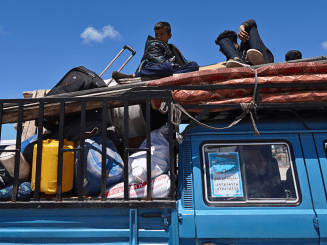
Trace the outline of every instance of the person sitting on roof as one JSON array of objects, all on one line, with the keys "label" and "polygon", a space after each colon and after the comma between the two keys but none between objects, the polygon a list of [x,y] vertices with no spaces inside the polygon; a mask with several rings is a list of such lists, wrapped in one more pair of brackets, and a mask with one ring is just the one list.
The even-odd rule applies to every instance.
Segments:
[{"label": "person sitting on roof", "polygon": [[[226,56],[227,60],[226,67],[237,67],[253,65],[257,65],[274,62],[274,57],[270,50],[266,47],[260,37],[257,29],[257,25],[255,21],[251,19],[242,23],[240,27],[239,26],[238,36],[234,31],[226,30],[217,37],[215,43],[220,46],[219,52],[220,51]],[[237,35],[241,41],[241,45],[238,45],[237,40]]]},{"label": "person sitting on roof", "polygon": [[302,53],[300,51],[296,50],[291,50],[287,52],[285,56],[285,61],[295,60],[300,59],[302,59]]},{"label": "person sitting on roof", "polygon": [[155,34],[155,38],[148,36],[145,46],[145,51],[140,64],[137,69],[136,73],[128,75],[115,71],[112,74],[112,79],[118,80],[124,78],[147,77],[165,77],[170,76],[174,74],[181,73],[185,73],[199,70],[199,65],[195,62],[186,60],[180,51],[176,46],[172,44],[168,44],[168,40],[172,37],[170,24],[167,22],[158,22],[154,27]]}]

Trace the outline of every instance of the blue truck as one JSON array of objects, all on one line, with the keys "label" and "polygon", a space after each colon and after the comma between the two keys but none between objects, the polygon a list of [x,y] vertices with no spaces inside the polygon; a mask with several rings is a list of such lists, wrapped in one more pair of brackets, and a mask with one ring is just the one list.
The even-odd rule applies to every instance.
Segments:
[{"label": "blue truck", "polygon": [[[326,102],[290,103],[264,104],[257,100],[255,109],[235,125],[228,127],[242,111],[241,105],[230,105],[234,110],[223,110],[219,112],[209,112],[214,108],[226,109],[227,105],[221,106],[197,105],[196,109],[203,109],[202,113],[192,113],[182,118],[180,122],[189,124],[181,134],[178,143],[172,122],[168,120],[170,136],[170,168],[171,182],[169,198],[151,198],[151,188],[147,189],[147,197],[133,199],[128,197],[128,172],[126,168],[129,154],[136,149],[130,147],[128,137],[128,120],[125,120],[124,161],[124,198],[106,199],[104,182],[99,197],[85,197],[81,189],[76,197],[69,197],[61,193],[60,178],[61,158],[58,163],[58,189],[56,195],[48,196],[42,195],[37,184],[30,200],[17,201],[19,164],[15,165],[15,175],[11,200],[0,202],[0,244],[172,244],[193,245],[286,244],[327,244],[327,196],[325,182],[327,175],[327,149]],[[115,101],[114,106],[124,106],[126,119],[129,105],[142,102],[146,104],[147,120],[146,138],[150,140],[150,104],[152,99],[166,100],[168,108],[168,119],[173,115],[171,91],[175,88],[148,88],[127,84],[122,87],[131,89],[125,94],[82,97],[86,92],[80,92],[77,97],[61,96],[31,99],[1,100],[2,123],[18,122],[17,150],[21,144],[20,134],[23,121],[38,119],[38,128],[42,133],[42,118],[48,116],[49,110],[43,109],[58,106],[57,115],[64,116],[64,107],[68,111],[76,108],[76,103],[82,104],[78,110],[83,116],[88,109],[88,101],[93,101],[93,107],[106,109],[102,111],[105,119],[107,106]],[[148,163],[151,158],[150,144],[146,148]],[[265,85],[256,84],[259,92]],[[195,89],[210,89],[200,85]],[[65,137],[61,129],[60,142]],[[42,134],[38,134],[38,142],[42,141]],[[147,174],[147,180],[150,181],[151,175]],[[100,89],[105,92],[113,89]],[[211,89],[220,89],[217,85]],[[188,120],[189,116],[197,120]],[[225,128],[220,131],[213,128]],[[82,136],[81,146],[85,140]],[[179,89],[190,89],[185,86]],[[184,108],[193,108],[189,105]]]}]

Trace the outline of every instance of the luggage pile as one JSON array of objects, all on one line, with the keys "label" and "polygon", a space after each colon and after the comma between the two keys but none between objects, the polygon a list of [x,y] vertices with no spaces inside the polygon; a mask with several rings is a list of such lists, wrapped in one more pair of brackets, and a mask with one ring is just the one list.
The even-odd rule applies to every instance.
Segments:
[{"label": "luggage pile", "polygon": [[[78,196],[79,184],[79,178],[83,178],[84,196],[95,197],[100,195],[101,191],[102,155],[102,145],[105,144],[106,151],[105,155],[106,175],[106,198],[123,198],[124,194],[124,185],[123,181],[124,163],[115,145],[108,137],[104,143],[101,136],[87,138],[85,141],[84,158],[85,162],[81,164],[81,155],[77,152],[63,152],[62,192],[71,197]],[[169,172],[170,167],[169,160],[168,127],[166,125],[161,128],[151,132],[151,186],[153,198],[161,198],[168,197],[170,193],[170,176]],[[35,189],[36,175],[37,135],[34,136],[22,142],[20,154],[20,167],[19,180],[20,178],[17,201],[23,201],[29,199],[32,195]],[[40,187],[40,192],[46,195],[52,195],[57,193],[57,176],[59,139],[47,139],[42,142],[41,168]],[[129,173],[128,178],[130,198],[142,198],[147,196],[147,160],[145,151],[140,151],[129,156]],[[0,201],[10,201],[12,193],[15,161],[15,152],[5,152],[0,155]],[[63,149],[73,149],[75,142],[64,139],[63,145]],[[81,166],[84,166],[84,176],[79,176]],[[146,139],[138,148],[143,149],[146,147]],[[4,150],[15,150],[15,146],[9,146]]]},{"label": "luggage pile", "polygon": [[[80,143],[81,134],[80,130],[81,120],[80,116],[70,115],[65,115],[63,133],[64,137],[63,146],[62,176],[61,191],[67,196],[73,197],[78,195],[81,183],[83,184],[84,196],[98,197],[101,192],[102,158],[102,149],[105,144],[106,188],[106,196],[110,198],[123,197],[123,184],[124,162],[117,148],[122,141],[123,133],[115,124],[114,120],[119,121],[119,118],[109,117],[106,123],[107,128],[103,128],[101,110],[86,111],[85,124],[85,143],[83,147],[84,151],[73,150],[81,148]],[[47,130],[43,135],[40,177],[40,191],[44,195],[53,195],[57,193],[57,182],[59,142],[59,118],[43,119],[43,127]],[[166,138],[168,133],[168,127],[166,126],[151,133],[151,142],[152,156],[151,160],[152,172],[152,181],[151,185],[153,197],[166,197],[170,194],[169,157],[168,142]],[[37,143],[38,135],[34,135],[21,143],[20,156],[20,163],[19,184],[17,201],[28,200],[36,189],[37,176],[36,172],[37,164]],[[110,64],[100,76],[82,66],[71,69],[57,84],[46,96],[50,96],[96,88],[107,87],[106,82],[100,77],[110,67]],[[135,153],[129,157],[129,175],[130,197],[140,198],[146,196],[147,190],[146,155],[145,151]],[[0,154],[0,201],[7,201],[11,200],[13,189],[13,182],[16,150],[14,146],[10,146],[6,151]],[[134,137],[133,133],[145,133],[145,129],[131,130],[129,137]],[[106,142],[102,142],[102,131],[106,131]],[[134,56],[135,51],[125,45],[123,49],[129,49]],[[146,141],[141,144],[140,149],[146,148]],[[141,112],[140,105],[137,110],[132,110]],[[84,152],[83,157],[79,152]],[[144,128],[145,123],[141,123]],[[79,175],[83,172],[84,176]]]}]

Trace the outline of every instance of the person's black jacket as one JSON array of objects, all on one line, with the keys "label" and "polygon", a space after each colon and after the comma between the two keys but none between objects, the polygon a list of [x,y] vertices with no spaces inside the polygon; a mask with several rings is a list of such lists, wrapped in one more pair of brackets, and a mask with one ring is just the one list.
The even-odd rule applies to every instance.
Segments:
[{"label": "person's black jacket", "polygon": [[144,67],[148,62],[158,63],[165,62],[172,64],[173,68],[177,68],[187,63],[191,62],[192,61],[187,61],[180,51],[175,45],[171,44],[167,44],[152,37],[153,36],[148,36],[145,46],[145,51],[140,64],[136,71],[138,71]]}]

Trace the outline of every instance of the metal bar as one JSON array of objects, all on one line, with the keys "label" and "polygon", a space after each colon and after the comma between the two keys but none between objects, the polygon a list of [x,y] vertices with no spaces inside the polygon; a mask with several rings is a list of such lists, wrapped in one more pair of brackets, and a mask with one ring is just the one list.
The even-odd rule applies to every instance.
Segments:
[{"label": "metal bar", "polygon": [[139,200],[132,200],[127,202],[119,200],[115,200],[104,202],[97,199],[97,200],[88,201],[80,202],[76,200],[77,199],[73,200],[69,199],[71,200],[66,200],[62,202],[53,202],[45,200],[38,202],[15,202],[8,204],[8,202],[0,202],[0,209],[36,209],[34,210],[59,208],[66,209],[88,208],[97,209],[105,209],[109,208],[116,209],[134,209],[132,208],[139,209],[157,209],[176,208],[176,201],[164,200],[152,200],[151,202]]},{"label": "metal bar", "polygon": [[132,53],[129,57],[118,70],[119,73],[122,69],[123,69],[133,56],[133,55]]},{"label": "metal bar", "polygon": [[[176,199],[175,194],[175,164],[174,145],[174,139],[173,137],[169,137],[169,154],[170,172],[170,187],[171,185],[170,192],[170,196],[171,200],[175,200]],[[170,119],[171,117],[171,113],[172,113],[171,109],[172,99],[170,95],[168,98],[168,118]],[[171,120],[169,120],[168,121],[168,131],[170,136],[173,136],[173,126]]]},{"label": "metal bar", "polygon": [[[254,84],[234,84],[224,85],[216,84],[214,85],[180,85],[178,86],[178,90],[211,90],[232,89],[252,89],[254,88]],[[258,88],[287,88],[308,87],[325,87],[327,84],[326,82],[318,82],[314,83],[292,83],[270,84],[257,84]],[[133,92],[141,90],[158,90],[156,91],[165,90],[176,90],[176,86],[162,86],[158,87],[154,86],[148,87],[140,86],[142,87],[137,87],[133,89]]]},{"label": "metal bar", "polygon": [[62,149],[62,152],[78,152],[81,150],[79,149],[74,148],[72,149]]},{"label": "metal bar", "polygon": [[127,149],[129,152],[134,151],[149,151],[149,149],[145,149],[133,148],[127,148]]},{"label": "metal bar", "polygon": [[256,68],[254,69],[261,67],[270,65],[274,64],[278,64],[293,63],[309,62],[313,62],[322,63],[326,62],[326,60],[327,56],[319,56],[317,57],[307,58],[303,59],[288,61],[279,62],[275,63],[270,63],[259,65],[251,66],[251,68]]},{"label": "metal bar", "polygon": [[129,200],[129,190],[128,173],[129,151],[127,150],[129,147],[129,105],[129,101],[128,100],[124,100],[124,199],[125,201]]},{"label": "metal bar", "polygon": [[146,149],[148,149],[146,156],[147,162],[146,160],[147,166],[147,195],[146,200],[150,201],[151,199],[151,171],[152,173],[151,164],[151,123],[150,106],[150,101],[148,98],[146,101]]},{"label": "metal bar", "polygon": [[81,104],[81,123],[80,128],[81,126],[80,135],[80,146],[78,168],[77,167],[78,175],[78,180],[77,178],[78,184],[78,200],[83,202],[84,198],[84,178],[85,172],[84,174],[85,168],[85,160],[86,162],[85,155],[85,130],[86,110],[86,101],[82,101]]},{"label": "metal bar", "polygon": [[23,108],[23,102],[20,102],[19,104],[18,115],[17,131],[16,140],[16,150],[15,157],[14,176],[13,184],[12,197],[12,202],[13,202],[17,201],[18,189],[19,183],[19,179],[20,159],[20,152],[21,144],[22,128]]},{"label": "metal bar", "polygon": [[3,104],[4,103],[0,102],[0,141],[1,143],[1,139],[2,127],[2,118],[3,108]]},{"label": "metal bar", "polygon": [[43,124],[44,106],[44,102],[42,101],[40,101],[39,109],[38,128],[37,150],[36,161],[35,173],[34,180],[35,178],[35,183],[34,200],[36,201],[40,201],[40,190],[41,170],[41,162],[42,156],[43,136]]},{"label": "metal bar", "polygon": [[106,157],[107,154],[106,153],[107,148],[106,147],[107,137],[106,133],[107,125],[106,120],[107,122],[107,101],[105,100],[103,100],[102,113],[102,162],[101,181],[101,200],[104,201],[106,200]]},{"label": "metal bar", "polygon": [[66,102],[62,101],[60,103],[60,107],[59,126],[59,140],[58,155],[58,159],[57,178],[57,184],[56,201],[62,201],[62,181],[63,163],[63,153],[62,151],[64,143],[63,141],[64,139],[63,135],[64,133],[65,107],[65,103]]},{"label": "metal bar", "polygon": [[137,245],[138,243],[138,226],[137,213],[137,209],[130,209],[129,212],[129,218],[130,242],[131,245]]}]

